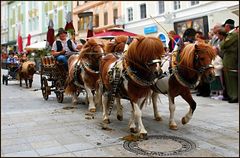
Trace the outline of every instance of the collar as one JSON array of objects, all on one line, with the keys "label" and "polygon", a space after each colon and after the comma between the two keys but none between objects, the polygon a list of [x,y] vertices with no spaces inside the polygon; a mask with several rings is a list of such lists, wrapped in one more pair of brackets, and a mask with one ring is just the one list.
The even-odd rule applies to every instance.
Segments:
[{"label": "collar", "polygon": [[235,31],[235,27],[234,29],[231,30],[227,33],[231,33]]}]

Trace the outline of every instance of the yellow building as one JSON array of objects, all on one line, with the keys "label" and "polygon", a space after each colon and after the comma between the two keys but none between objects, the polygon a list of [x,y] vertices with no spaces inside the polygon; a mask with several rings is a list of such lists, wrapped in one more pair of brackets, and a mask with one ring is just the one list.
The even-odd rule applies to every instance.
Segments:
[{"label": "yellow building", "polygon": [[[121,1],[73,1],[73,24],[77,35],[76,37],[77,39],[82,38],[86,38],[88,28],[92,20],[93,29],[94,27],[94,32],[101,32],[109,28],[116,27],[116,26],[121,27],[121,18],[122,20],[121,14],[122,16],[121,9]],[[82,15],[85,13],[88,12],[89,14],[85,16]]]}]

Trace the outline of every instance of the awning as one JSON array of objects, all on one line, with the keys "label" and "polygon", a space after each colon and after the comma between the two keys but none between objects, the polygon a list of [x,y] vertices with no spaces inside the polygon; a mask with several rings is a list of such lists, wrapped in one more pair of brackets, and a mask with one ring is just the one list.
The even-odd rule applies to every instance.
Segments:
[{"label": "awning", "polygon": [[130,36],[137,36],[137,34],[126,31],[122,30],[124,29],[118,28],[113,28],[115,29],[110,29],[105,32],[99,33],[94,33],[96,34],[92,37],[97,37],[112,36],[117,36],[121,35]]},{"label": "awning", "polygon": [[47,48],[47,42],[45,41],[40,41],[42,42],[34,43],[26,47],[25,50],[31,51],[32,50],[42,50],[46,48]]}]

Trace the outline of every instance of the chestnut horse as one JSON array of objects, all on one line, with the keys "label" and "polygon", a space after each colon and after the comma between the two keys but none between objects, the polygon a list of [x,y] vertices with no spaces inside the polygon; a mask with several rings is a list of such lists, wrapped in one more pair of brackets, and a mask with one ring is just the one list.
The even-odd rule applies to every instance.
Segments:
[{"label": "chestnut horse", "polygon": [[[108,42],[105,46],[104,48],[105,52],[104,51],[105,55],[112,53],[115,57],[115,61],[116,60],[122,57],[124,53],[124,52],[128,47],[128,45],[126,43],[128,39],[128,37],[123,35],[119,35],[121,36],[116,36],[113,40]],[[119,96],[114,99],[116,100],[117,114],[117,119],[121,121],[122,121],[123,117],[122,110],[123,108],[121,104]],[[100,105],[102,102],[102,96],[101,96],[98,99]],[[100,95],[102,94],[102,90],[101,92],[100,90],[98,94]]]},{"label": "chestnut horse", "polygon": [[[24,61],[20,67],[19,72],[20,87],[22,87],[22,82],[23,78],[25,80],[26,88],[30,87],[29,88],[33,87],[32,86],[33,78],[33,76],[36,71],[36,66],[35,62],[30,61],[26,61],[25,63]],[[28,80],[29,82],[29,87],[28,84]]]},{"label": "chestnut horse", "polygon": [[[190,108],[186,115],[182,119],[182,124],[185,124],[189,122],[196,108],[196,102],[194,101],[190,92],[190,89],[194,88],[198,85],[201,78],[205,79],[206,81],[211,82],[215,76],[214,68],[211,64],[212,60],[214,59],[216,55],[213,49],[210,45],[203,43],[196,43],[194,44],[189,44],[184,47],[181,52],[173,52],[172,60],[171,64],[173,73],[167,76],[160,79],[154,84],[153,89],[152,99],[154,112],[154,116],[156,120],[161,120],[161,116],[158,112],[157,105],[157,99],[158,93],[166,94],[168,95],[169,103],[170,117],[169,124],[169,128],[175,130],[177,129],[177,125],[174,119],[175,106],[174,102],[174,98],[180,95],[190,106]],[[167,68],[165,65],[161,68]],[[169,70],[164,70],[167,71]]]},{"label": "chestnut horse", "polygon": [[91,38],[86,42],[81,50],[80,55],[72,55],[68,60],[69,73],[68,76],[66,83],[65,93],[73,96],[72,101],[73,104],[77,104],[77,94],[78,90],[82,88],[86,90],[87,96],[88,102],[89,100],[89,105],[88,109],[91,113],[96,111],[96,107],[94,101],[94,94],[93,94],[97,87],[97,81],[99,78],[99,62],[104,52],[103,53],[102,43],[97,43],[95,39]]},{"label": "chestnut horse", "polygon": [[[109,113],[107,112],[109,103],[109,99],[114,86],[115,82],[111,82],[115,80],[117,71],[120,73],[120,79],[117,85],[117,92],[116,96],[120,98],[129,99],[131,103],[132,107],[132,113],[129,125],[131,131],[136,131],[135,121],[137,120],[140,137],[143,138],[147,136],[147,132],[142,122],[142,113],[139,106],[151,90],[150,86],[153,84],[156,78],[161,72],[161,68],[160,63],[162,55],[164,52],[163,43],[157,38],[153,37],[149,37],[139,36],[130,44],[128,49],[122,58],[117,59],[114,55],[110,53],[101,59],[100,66],[100,74],[103,86],[103,94],[102,98],[103,112],[103,122],[105,126],[110,123],[109,118]],[[108,73],[112,71],[114,73]]]}]

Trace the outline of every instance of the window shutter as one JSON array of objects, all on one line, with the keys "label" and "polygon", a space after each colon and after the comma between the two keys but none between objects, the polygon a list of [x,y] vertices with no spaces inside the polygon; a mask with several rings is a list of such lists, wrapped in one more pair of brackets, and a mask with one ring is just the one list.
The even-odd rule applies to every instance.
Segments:
[{"label": "window shutter", "polygon": [[61,11],[58,11],[58,25],[59,27],[63,27],[63,10],[59,10]]}]

